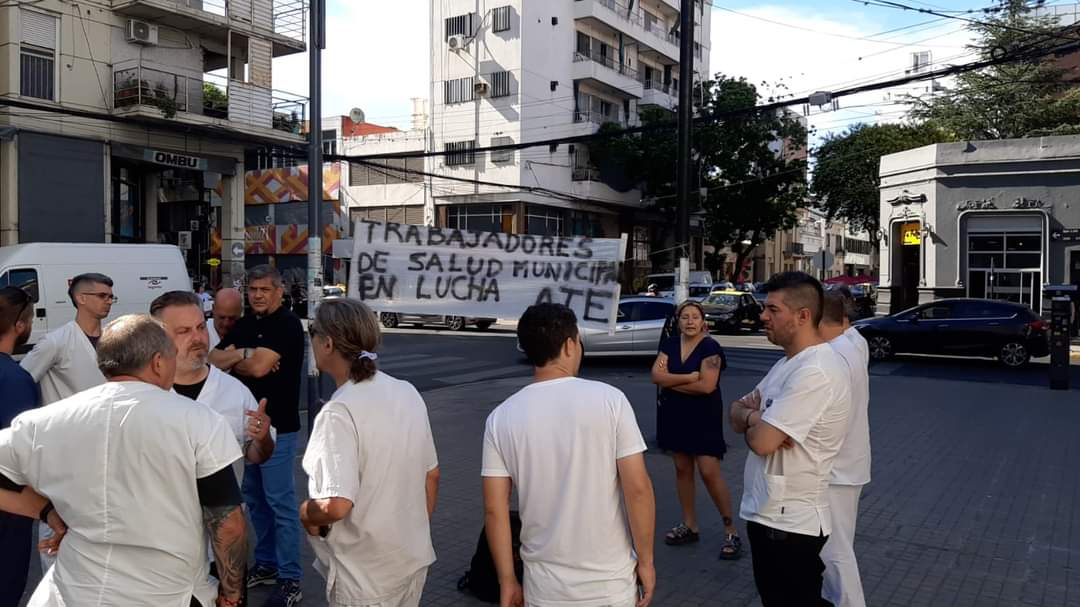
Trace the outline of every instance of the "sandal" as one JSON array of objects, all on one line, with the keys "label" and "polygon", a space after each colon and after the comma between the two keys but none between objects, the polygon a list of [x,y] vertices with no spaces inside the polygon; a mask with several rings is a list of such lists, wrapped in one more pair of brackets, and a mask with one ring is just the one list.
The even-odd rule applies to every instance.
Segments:
[{"label": "sandal", "polygon": [[696,542],[700,539],[699,533],[691,529],[684,523],[679,523],[668,532],[665,537],[665,544],[674,546],[683,545]]},{"label": "sandal", "polygon": [[720,560],[737,560],[741,555],[741,538],[735,534],[727,534],[719,556]]}]

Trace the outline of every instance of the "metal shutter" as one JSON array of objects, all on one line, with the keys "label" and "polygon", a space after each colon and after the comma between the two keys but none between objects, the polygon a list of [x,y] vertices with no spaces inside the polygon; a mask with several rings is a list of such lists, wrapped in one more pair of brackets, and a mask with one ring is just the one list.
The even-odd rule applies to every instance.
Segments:
[{"label": "metal shutter", "polygon": [[46,49],[55,50],[56,44],[56,37],[57,19],[50,15],[28,10],[20,10],[21,19],[22,43]]}]

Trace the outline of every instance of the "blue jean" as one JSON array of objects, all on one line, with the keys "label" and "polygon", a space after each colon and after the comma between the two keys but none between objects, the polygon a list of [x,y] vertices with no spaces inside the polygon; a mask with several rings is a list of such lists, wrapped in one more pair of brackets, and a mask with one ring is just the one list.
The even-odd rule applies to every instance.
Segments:
[{"label": "blue jean", "polygon": [[297,433],[278,433],[272,457],[263,464],[246,464],[243,486],[243,494],[250,513],[257,539],[255,554],[256,564],[277,569],[279,580],[300,580],[302,575],[300,559],[301,549],[301,530],[294,484],[293,466],[297,449]]}]

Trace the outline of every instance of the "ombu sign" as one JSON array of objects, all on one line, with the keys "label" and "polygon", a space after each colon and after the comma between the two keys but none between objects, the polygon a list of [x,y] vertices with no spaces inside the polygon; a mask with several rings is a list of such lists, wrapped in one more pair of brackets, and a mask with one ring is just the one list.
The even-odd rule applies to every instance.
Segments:
[{"label": "ombu sign", "polygon": [[541,302],[561,303],[573,308],[581,325],[613,326],[620,294],[619,269],[625,248],[624,240],[490,233],[360,220],[356,222],[348,295],[368,303],[377,310],[411,314],[452,315],[517,319],[528,306]]},{"label": "ombu sign", "polygon": [[901,224],[902,244],[906,246],[921,244],[921,224],[918,222],[910,222]]}]

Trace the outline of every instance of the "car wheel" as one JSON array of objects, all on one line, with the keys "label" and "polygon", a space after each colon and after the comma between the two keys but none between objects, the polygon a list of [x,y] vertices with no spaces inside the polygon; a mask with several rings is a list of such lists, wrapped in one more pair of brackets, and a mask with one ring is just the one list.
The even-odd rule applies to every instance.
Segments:
[{"label": "car wheel", "polygon": [[893,346],[890,339],[884,336],[873,336],[868,341],[871,359],[876,360],[883,360],[887,359],[893,355]]},{"label": "car wheel", "polygon": [[464,329],[466,324],[464,317],[457,316],[453,316],[446,319],[446,325],[448,329],[455,331],[460,331]]},{"label": "car wheel", "polygon": [[479,330],[485,331],[492,327],[493,322],[484,320],[486,321],[479,321],[475,324]]},{"label": "car wheel", "polygon": [[399,323],[399,319],[397,314],[393,313],[383,313],[380,318],[382,325],[386,328],[396,328]]},{"label": "car wheel", "polygon": [[1011,342],[1004,345],[999,352],[998,358],[1005,366],[1014,368],[1026,365],[1030,359],[1030,354],[1026,346],[1018,342]]}]

